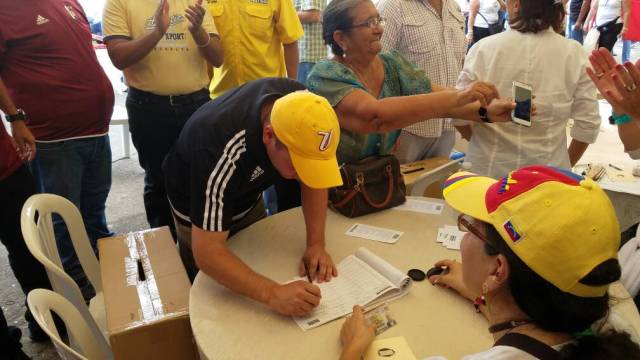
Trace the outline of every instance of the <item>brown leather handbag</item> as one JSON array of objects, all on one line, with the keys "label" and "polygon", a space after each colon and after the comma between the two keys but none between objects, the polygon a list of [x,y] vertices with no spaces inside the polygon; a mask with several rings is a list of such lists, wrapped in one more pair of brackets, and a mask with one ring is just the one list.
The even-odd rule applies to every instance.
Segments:
[{"label": "brown leather handbag", "polygon": [[393,155],[371,156],[355,163],[345,164],[340,169],[344,185],[330,190],[330,204],[332,208],[345,216],[352,218],[397,206],[404,203],[406,191],[398,160]]}]

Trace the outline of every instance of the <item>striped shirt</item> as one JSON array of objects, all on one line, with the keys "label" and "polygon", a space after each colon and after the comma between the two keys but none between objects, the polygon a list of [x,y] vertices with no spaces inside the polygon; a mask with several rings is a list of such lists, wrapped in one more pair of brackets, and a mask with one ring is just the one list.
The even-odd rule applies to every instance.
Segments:
[{"label": "striped shirt", "polygon": [[174,215],[183,224],[189,226],[194,225],[207,231],[218,232],[228,231],[235,222],[239,221],[256,205],[262,191],[272,185],[279,176],[269,159],[262,141],[262,127],[260,115],[262,104],[269,98],[280,97],[297,90],[303,90],[304,86],[294,81],[284,78],[267,78],[247,83],[226,93],[202,106],[187,122],[174,147],[166,157],[163,167],[166,179],[167,192]]},{"label": "striped shirt", "polygon": [[[315,63],[328,57],[328,51],[326,46],[325,46],[322,34],[322,22],[307,24],[303,23],[304,36],[298,40],[299,58],[299,62],[308,62]],[[318,10],[322,13],[326,7],[327,0],[295,0],[294,3],[296,11]]]},{"label": "striped shirt", "polygon": [[[447,87],[455,87],[464,60],[466,49],[464,30],[464,19],[457,3],[453,0],[442,0],[442,16],[425,0],[380,0],[377,5],[381,15],[387,20],[382,40],[382,45],[385,50],[395,49],[406,58],[424,71],[434,84]],[[404,130],[422,137],[439,137],[443,131],[450,131],[454,129],[449,119],[432,119],[409,126]]]}]

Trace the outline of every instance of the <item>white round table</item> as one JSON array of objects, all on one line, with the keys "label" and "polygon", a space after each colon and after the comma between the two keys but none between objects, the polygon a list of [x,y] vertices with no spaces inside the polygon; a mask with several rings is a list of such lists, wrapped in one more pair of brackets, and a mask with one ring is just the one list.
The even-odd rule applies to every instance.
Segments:
[{"label": "white round table", "polygon": [[[340,351],[339,331],[344,320],[336,320],[304,333],[290,317],[281,316],[259,303],[230,291],[200,271],[195,280],[190,295],[190,318],[195,339],[202,357],[208,359],[338,359]],[[328,210],[326,229],[326,246],[336,263],[363,246],[403,271],[413,268],[428,269],[438,260],[446,258],[459,259],[460,253],[445,248],[435,241],[438,228],[444,225],[455,225],[455,216],[450,208],[446,207],[442,215],[430,215],[398,210],[389,210],[351,220]],[[432,355],[443,355],[451,359],[457,359],[464,355],[488,349],[494,343],[487,329],[487,323],[483,316],[475,313],[471,303],[451,291],[433,286],[427,280],[414,283],[407,296],[387,303],[398,324],[377,337],[382,338],[404,336],[418,359]],[[297,208],[267,218],[242,231],[228,241],[229,248],[256,271],[278,282],[286,282],[296,276],[299,262],[305,247],[305,227],[301,210]],[[405,232],[396,244],[388,244],[348,236],[344,234],[355,222],[398,230]]]}]

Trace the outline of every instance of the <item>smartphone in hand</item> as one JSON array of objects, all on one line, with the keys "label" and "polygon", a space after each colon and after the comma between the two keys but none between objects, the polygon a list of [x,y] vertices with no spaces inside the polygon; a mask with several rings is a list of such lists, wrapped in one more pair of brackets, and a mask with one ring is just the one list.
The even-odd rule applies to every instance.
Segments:
[{"label": "smartphone in hand", "polygon": [[530,85],[515,81],[513,83],[513,96],[516,106],[514,110],[512,110],[512,120],[513,122],[521,125],[531,127],[532,99],[532,88]]}]

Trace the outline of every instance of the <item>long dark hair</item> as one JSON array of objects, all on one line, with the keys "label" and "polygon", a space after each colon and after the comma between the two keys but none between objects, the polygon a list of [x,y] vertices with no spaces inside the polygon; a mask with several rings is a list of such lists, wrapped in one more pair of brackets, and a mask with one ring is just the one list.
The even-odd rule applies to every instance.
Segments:
[{"label": "long dark hair", "polygon": [[[609,308],[609,297],[607,293],[601,297],[580,297],[563,291],[547,281],[529,268],[508,246],[493,226],[486,224],[487,242],[485,246],[485,252],[490,255],[503,254],[507,259],[510,269],[510,274],[508,282],[512,296],[520,308],[531,318],[536,325],[545,330],[553,332],[578,333],[590,328],[593,323],[607,316]],[[605,334],[578,337],[573,344],[563,347],[561,354],[564,359],[640,359],[640,347],[632,342],[628,334],[611,331]],[[621,275],[621,270],[618,261],[614,259],[609,259],[597,266],[579,282],[588,285],[602,285],[609,284],[619,279]]]},{"label": "long dark hair", "polygon": [[509,26],[513,29],[523,33],[537,33],[546,30],[551,26],[557,33],[563,33],[563,20],[566,14],[563,2],[557,3],[553,0],[519,0],[520,7],[518,12],[514,14],[509,14]]}]

